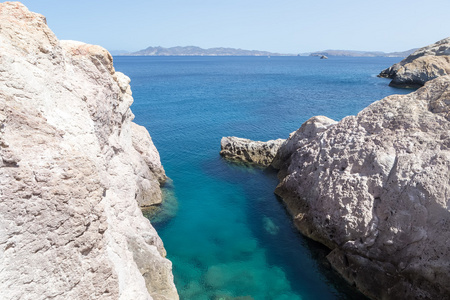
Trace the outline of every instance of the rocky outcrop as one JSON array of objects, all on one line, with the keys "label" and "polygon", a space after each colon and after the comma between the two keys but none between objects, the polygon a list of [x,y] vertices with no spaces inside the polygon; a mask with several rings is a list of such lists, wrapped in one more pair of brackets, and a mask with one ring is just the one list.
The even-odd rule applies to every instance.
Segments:
[{"label": "rocky outcrop", "polygon": [[446,38],[428,46],[421,48],[410,55],[400,62],[382,71],[378,76],[392,79],[390,86],[406,88],[417,88],[423,86],[426,82],[438,77],[450,74],[450,38]]},{"label": "rocky outcrop", "polygon": [[297,149],[306,145],[320,133],[324,131],[330,126],[338,122],[324,116],[315,116],[306,121],[298,130],[290,134],[289,138],[286,140],[283,139],[271,140],[264,142],[235,137],[223,137],[221,140],[221,150],[220,154],[226,159],[231,161],[247,163],[263,167],[267,167],[271,166],[278,170],[290,164],[290,157]]},{"label": "rocky outcrop", "polygon": [[0,269],[0,299],[178,299],[171,272],[171,263],[166,258],[162,242],[148,220],[143,217],[137,202],[146,205],[161,201],[159,182],[164,181],[165,176],[156,151],[147,132],[132,123],[133,115],[129,108],[133,101],[128,78],[114,69],[111,55],[101,47],[70,41],[59,41],[47,26],[43,16],[28,11],[21,3],[5,2],[0,5]]},{"label": "rocky outcrop", "polygon": [[305,235],[328,246],[332,250],[328,258],[334,268],[364,293],[374,299],[449,299],[450,261],[450,96],[450,76],[443,76],[429,82],[422,88],[408,95],[393,95],[374,103],[355,116],[349,116],[296,147],[295,152],[285,143],[279,151],[286,163],[281,165],[280,180],[276,193],[282,197],[294,219],[295,226]]},{"label": "rocky outcrop", "polygon": [[283,139],[271,140],[266,142],[256,141],[235,137],[223,137],[221,140],[221,149],[220,153],[222,157],[232,161],[248,163],[258,165],[264,167],[269,167],[279,148],[284,141]]}]

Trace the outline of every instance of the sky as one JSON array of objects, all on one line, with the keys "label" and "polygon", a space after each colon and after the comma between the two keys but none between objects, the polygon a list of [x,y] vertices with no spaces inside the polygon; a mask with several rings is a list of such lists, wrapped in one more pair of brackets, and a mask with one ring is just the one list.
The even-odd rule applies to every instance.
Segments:
[{"label": "sky", "polygon": [[136,51],[152,46],[172,47],[177,46],[198,46],[204,48],[227,47],[295,54],[329,49],[391,52],[402,51],[425,46],[450,36],[450,0],[368,0],[315,0],[311,1],[299,0],[163,0],[156,1],[152,0],[79,0],[75,1],[53,0],[26,0],[20,1],[32,11],[46,15],[48,25],[59,39],[77,40],[92,44],[98,44],[109,50],[121,50]]}]

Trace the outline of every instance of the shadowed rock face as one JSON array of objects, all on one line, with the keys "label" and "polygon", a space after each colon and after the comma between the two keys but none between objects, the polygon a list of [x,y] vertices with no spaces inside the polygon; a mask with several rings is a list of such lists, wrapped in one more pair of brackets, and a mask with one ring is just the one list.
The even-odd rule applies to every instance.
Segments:
[{"label": "shadowed rock face", "polygon": [[374,103],[355,116],[346,117],[295,150],[280,172],[280,183],[275,192],[283,198],[294,219],[295,224],[301,232],[333,249],[328,258],[331,263],[349,282],[354,284],[365,294],[375,299],[450,299],[448,283],[450,279],[450,197],[450,76],[443,76],[429,82],[416,92],[406,95],[393,95]]},{"label": "shadowed rock face", "polygon": [[177,299],[170,263],[166,258],[162,242],[148,220],[143,217],[138,204],[148,205],[162,201],[159,184],[166,179],[158,155],[146,130],[132,123],[133,115],[129,108],[133,100],[128,77],[114,70],[111,56],[104,48],[72,41],[59,41],[47,26],[43,16],[28,11],[22,4],[15,2],[0,3],[0,243],[0,299]]},{"label": "shadowed rock face", "polygon": [[423,86],[427,82],[440,76],[444,76],[450,74],[450,38],[446,38],[428,46],[421,48],[400,62],[383,71],[378,76],[392,79],[390,86],[406,88],[417,88]]}]

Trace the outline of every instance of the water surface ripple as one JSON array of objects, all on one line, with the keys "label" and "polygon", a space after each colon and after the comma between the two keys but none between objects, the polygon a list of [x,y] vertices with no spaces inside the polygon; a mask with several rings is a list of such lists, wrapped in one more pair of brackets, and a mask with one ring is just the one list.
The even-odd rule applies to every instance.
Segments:
[{"label": "water surface ripple", "polygon": [[320,245],[301,236],[295,229],[282,204],[273,193],[278,181],[274,172],[231,164],[219,158],[221,136],[236,136],[259,140],[285,138],[309,118],[316,115],[324,115],[337,120],[356,113],[374,101],[391,94],[409,92],[388,87],[388,80],[375,77],[379,71],[397,62],[399,58],[333,58],[322,60],[314,57],[114,57],[115,68],[129,76],[135,101],[132,107],[137,122],[148,129],[160,153],[163,165],[174,184],[165,190],[167,201],[162,212],[151,221],[162,238],[173,266],[176,286],[182,299],[360,299],[365,299],[331,270],[325,258],[328,250]]}]

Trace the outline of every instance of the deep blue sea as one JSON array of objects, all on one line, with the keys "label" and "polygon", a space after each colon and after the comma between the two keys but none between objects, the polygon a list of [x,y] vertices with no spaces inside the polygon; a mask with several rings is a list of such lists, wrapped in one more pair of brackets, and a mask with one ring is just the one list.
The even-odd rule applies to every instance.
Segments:
[{"label": "deep blue sea", "polygon": [[295,229],[282,203],[273,193],[277,183],[276,173],[229,163],[219,156],[221,136],[236,136],[265,141],[271,139],[286,138],[305,121],[314,115],[324,115],[336,120],[355,114],[372,102],[394,93],[407,93],[411,91],[388,87],[388,80],[375,77],[381,70],[399,61],[399,58],[353,58],[333,57],[325,61],[315,57],[114,57],[115,68],[130,77],[134,100],[132,111],[136,116],[135,121],[148,129],[159,152],[167,174],[173,180],[164,189],[166,201],[159,212],[150,219],[162,238],[173,266],[176,286],[182,299],[244,299],[285,300],[308,299],[364,299],[362,295],[349,286],[332,271],[325,259],[328,249],[300,235]]}]

